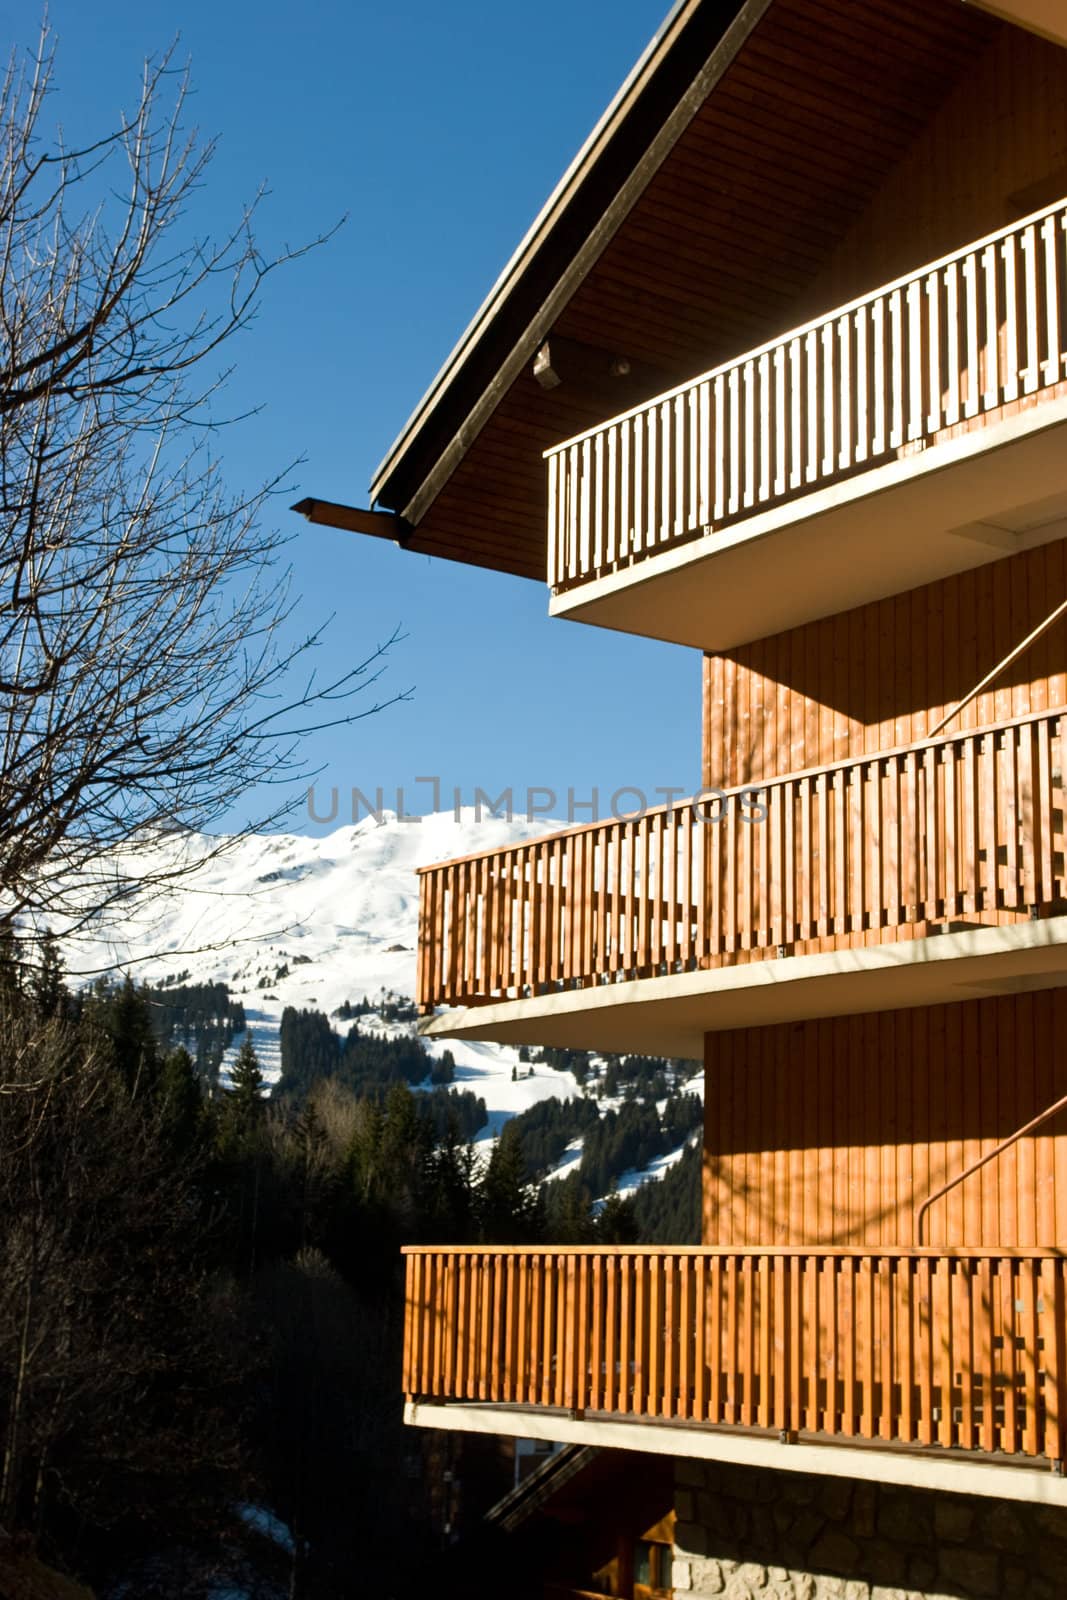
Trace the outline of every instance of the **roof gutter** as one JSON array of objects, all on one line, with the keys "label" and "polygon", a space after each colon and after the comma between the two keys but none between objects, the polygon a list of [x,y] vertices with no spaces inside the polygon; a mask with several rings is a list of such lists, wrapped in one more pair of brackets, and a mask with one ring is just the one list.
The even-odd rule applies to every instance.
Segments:
[{"label": "roof gutter", "polygon": [[371,486],[371,497],[397,513],[414,529],[493,413],[498,402],[533,355],[580,284],[773,0],[679,0],[554,192],[377,471]]}]

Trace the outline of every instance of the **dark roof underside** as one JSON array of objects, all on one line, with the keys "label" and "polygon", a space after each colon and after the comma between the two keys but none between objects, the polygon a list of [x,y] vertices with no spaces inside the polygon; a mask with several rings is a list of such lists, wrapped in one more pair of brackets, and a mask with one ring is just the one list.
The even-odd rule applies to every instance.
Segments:
[{"label": "dark roof underside", "polygon": [[[545,571],[545,448],[785,330],[809,313],[804,298],[833,252],[951,88],[1000,25],[957,0],[773,0],[734,50],[717,83],[550,324],[539,325],[531,309],[547,300],[624,178],[723,35],[738,7],[704,1],[681,58],[619,153],[563,231],[525,269],[502,313],[494,316],[391,456],[375,487],[379,503],[416,521],[408,548],[543,580]],[[581,353],[573,380],[546,391],[532,377],[531,359],[546,332]],[[490,393],[495,403],[479,431],[471,422],[472,409]],[[607,366],[615,354],[629,358],[629,377],[607,378]],[[499,373],[521,359],[518,375],[505,383]],[[733,23],[736,42],[740,23],[762,11],[758,4]]]}]

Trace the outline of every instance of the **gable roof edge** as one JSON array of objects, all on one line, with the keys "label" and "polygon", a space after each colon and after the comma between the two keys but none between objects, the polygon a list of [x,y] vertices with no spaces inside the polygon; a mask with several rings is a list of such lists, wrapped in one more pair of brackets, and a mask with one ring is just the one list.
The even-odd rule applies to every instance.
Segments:
[{"label": "gable roof edge", "polygon": [[[371,485],[372,503],[381,503],[416,527],[492,414],[500,398],[547,335],[562,310],[774,0],[679,0],[565,173],[376,472]],[[693,49],[695,30],[705,41],[691,73],[683,63],[681,91],[671,85],[685,54]],[[637,148],[619,150],[632,142],[643,115],[650,120],[648,134],[637,131]],[[603,194],[588,218],[590,189]]]}]

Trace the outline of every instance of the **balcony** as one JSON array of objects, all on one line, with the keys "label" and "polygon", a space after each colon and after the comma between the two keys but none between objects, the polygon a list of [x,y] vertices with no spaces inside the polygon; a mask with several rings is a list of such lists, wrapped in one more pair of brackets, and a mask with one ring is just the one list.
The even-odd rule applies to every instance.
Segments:
[{"label": "balcony", "polygon": [[582,826],[520,845],[421,868],[418,1000],[425,1013],[442,1006],[466,1008],[423,1023],[427,1033],[699,1056],[707,1029],[965,997],[961,984],[1067,983],[1067,901],[1063,785],[1067,712],[1052,711],[854,759],[621,820]]},{"label": "balcony", "polygon": [[[792,1446],[772,1457],[779,1465],[812,1468],[811,1446],[875,1445],[946,1457],[951,1452],[1059,1468],[1065,1455],[1065,1259],[1048,1251],[804,1248],[416,1248],[408,1249],[403,1381],[410,1421],[519,1434],[535,1429],[554,1437],[743,1460],[746,1440]],[[619,1425],[642,1424],[640,1446]]]},{"label": "balcony", "polygon": [[1067,207],[1063,202],[825,315],[547,453],[549,571],[553,614],[717,651],[906,589],[1064,534],[1067,512]]}]

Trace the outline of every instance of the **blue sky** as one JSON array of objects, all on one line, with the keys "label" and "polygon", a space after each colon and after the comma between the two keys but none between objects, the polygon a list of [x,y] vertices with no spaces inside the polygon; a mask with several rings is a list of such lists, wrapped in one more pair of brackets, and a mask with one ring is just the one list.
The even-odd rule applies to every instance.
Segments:
[{"label": "blue sky", "polygon": [[[445,792],[545,786],[585,798],[597,785],[604,801],[620,785],[696,787],[699,781],[699,658],[696,653],[548,619],[545,587],[401,552],[389,544],[307,525],[284,508],[305,493],[363,505],[371,474],[542,203],[665,14],[668,0],[565,0],[363,3],[185,0],[179,5],[131,0],[50,0],[50,17],[60,40],[55,114],[72,138],[99,128],[135,92],[142,58],[180,34],[181,53],[192,61],[196,123],[220,142],[197,220],[222,228],[263,180],[270,188],[258,233],[268,248],[309,239],[347,212],[349,221],[329,244],[271,280],[259,319],[236,345],[230,407],[264,409],[223,439],[226,477],[248,487],[303,455],[277,519],[297,536],[290,550],[302,629],[337,613],[315,666],[333,676],[400,625],[408,637],[392,653],[382,692],[415,686],[411,702],[309,742],[324,811],[330,786],[338,786],[342,822],[349,790],[405,787],[410,808],[425,809],[430,786],[412,786],[416,776],[439,774]],[[0,2],[10,41],[32,44],[39,12]],[[301,809],[291,826],[318,831]]]}]

